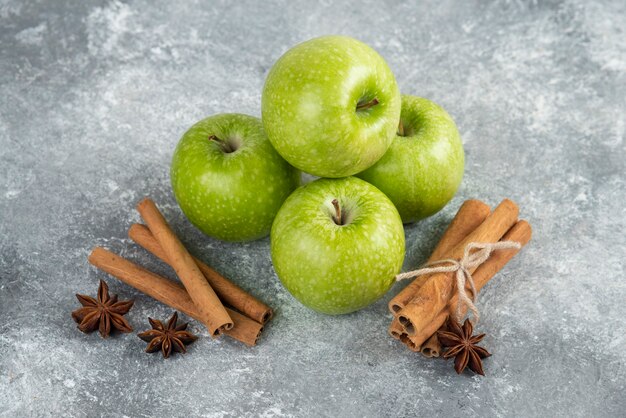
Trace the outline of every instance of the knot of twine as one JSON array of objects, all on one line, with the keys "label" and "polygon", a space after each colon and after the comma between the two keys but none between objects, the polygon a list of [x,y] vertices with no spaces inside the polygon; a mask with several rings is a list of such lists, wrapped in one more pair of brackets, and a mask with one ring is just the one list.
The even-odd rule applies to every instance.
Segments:
[{"label": "knot of twine", "polygon": [[[469,243],[465,248],[463,257],[458,261],[454,259],[444,259],[435,261],[427,264],[422,268],[412,271],[399,274],[395,277],[397,282],[406,279],[436,273],[456,273],[456,284],[458,299],[456,310],[456,320],[461,323],[462,315],[462,308],[465,307],[472,312],[473,320],[474,324],[478,322],[480,317],[478,310],[475,305],[477,293],[473,279],[470,270],[479,266],[485,262],[494,250],[515,249],[520,249],[522,245],[518,242],[512,241],[502,241],[495,243]],[[468,283],[472,294],[470,298],[467,293],[465,288]]]}]

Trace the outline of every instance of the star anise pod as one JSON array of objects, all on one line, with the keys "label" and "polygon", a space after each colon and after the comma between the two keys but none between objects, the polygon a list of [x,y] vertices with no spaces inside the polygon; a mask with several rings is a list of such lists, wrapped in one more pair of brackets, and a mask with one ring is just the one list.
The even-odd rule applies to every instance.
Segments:
[{"label": "star anise pod", "polygon": [[488,357],[491,355],[487,350],[477,345],[480,341],[484,338],[485,334],[472,336],[473,330],[473,325],[467,318],[462,327],[454,320],[448,319],[447,326],[448,331],[440,331],[437,333],[439,341],[447,349],[442,358],[448,359],[455,356],[455,370],[459,375],[467,366],[476,373],[484,376],[484,373],[481,359]]},{"label": "star anise pod", "polygon": [[186,331],[187,323],[177,325],[178,315],[176,311],[169,320],[166,327],[161,321],[155,319],[149,318],[148,319],[153,329],[143,332],[138,334],[139,338],[149,343],[145,351],[151,353],[161,350],[164,358],[168,358],[172,351],[186,353],[185,345],[193,343],[198,337]]},{"label": "star anise pod", "polygon": [[128,312],[133,305],[134,300],[122,301],[118,301],[117,295],[110,296],[107,284],[101,279],[98,290],[97,299],[86,295],[76,294],[76,297],[83,306],[72,312],[72,318],[79,324],[78,329],[85,333],[90,333],[97,329],[103,338],[109,337],[112,328],[127,333],[132,331],[132,327],[123,316]]}]

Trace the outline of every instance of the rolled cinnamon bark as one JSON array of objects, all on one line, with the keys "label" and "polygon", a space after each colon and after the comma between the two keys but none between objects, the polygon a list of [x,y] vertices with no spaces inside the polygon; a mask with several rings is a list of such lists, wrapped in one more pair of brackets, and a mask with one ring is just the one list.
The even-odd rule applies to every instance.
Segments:
[{"label": "rolled cinnamon bark", "polygon": [[212,336],[218,336],[221,332],[233,328],[233,321],[193,259],[178,238],[170,228],[165,219],[151,199],[146,198],[137,205],[137,209],[165,254],[168,262],[174,269],[196,306],[198,313],[209,330]]},{"label": "rolled cinnamon bark", "polygon": [[441,353],[442,347],[437,335],[437,333],[435,333],[421,346],[420,350],[421,354],[428,358],[439,357]]},{"label": "rolled cinnamon bark", "polygon": [[[493,252],[490,256],[489,260],[478,267],[473,275],[475,286],[478,293],[493,276],[505,266],[521,249],[514,249],[500,250]],[[528,221],[524,220],[519,220],[515,225],[508,230],[506,234],[502,237],[501,241],[510,241],[519,242],[522,248],[532,239],[532,228]],[[452,299],[450,305],[452,313],[456,308],[456,304],[459,298],[455,295]]]},{"label": "rolled cinnamon bark", "polygon": [[249,346],[255,346],[264,328],[264,325],[236,311],[226,307],[226,309],[234,323],[233,328],[224,332],[224,334]]},{"label": "rolled cinnamon bark", "polygon": [[[398,313],[399,322],[405,328],[405,332],[410,336],[423,333],[424,330],[448,304],[451,298],[454,287],[454,281],[450,274],[442,273],[437,273],[428,278],[424,284],[419,288],[414,299]],[[468,244],[473,242],[488,243],[496,242],[517,222],[518,206],[513,202],[505,198],[496,208],[486,219],[486,220],[448,253],[445,258],[461,259]],[[432,333],[418,343],[412,342],[419,347]],[[477,269],[471,269],[469,274],[473,273]]]},{"label": "rolled cinnamon bark", "polygon": [[[486,204],[478,200],[472,199],[464,202],[442,236],[439,242],[431,255],[427,261],[427,263],[442,259],[446,253],[454,247],[469,234],[473,231],[486,219],[490,212],[490,207]],[[417,291],[425,282],[430,275],[424,275],[415,279],[394,297],[390,301],[388,305],[390,312],[396,314],[407,304],[414,298]]]},{"label": "rolled cinnamon bark", "polygon": [[[183,285],[153,273],[111,252],[100,247],[96,247],[89,256],[88,260],[94,266],[108,273],[129,285],[178,311],[182,312],[206,325],[195,304],[190,297]],[[234,326],[229,330],[224,331],[225,334],[249,346],[255,345],[263,329],[263,325],[231,309],[226,308],[228,313],[234,322]]]},{"label": "rolled cinnamon bark", "polygon": [[404,328],[400,325],[398,320],[395,316],[391,323],[388,331],[390,335],[391,336],[396,339],[400,339],[400,337],[404,334]]},{"label": "rolled cinnamon bark", "polygon": [[407,346],[411,351],[415,352],[419,352],[421,348],[421,346],[417,345],[414,344],[410,337],[406,333],[402,333],[399,338],[401,342]]},{"label": "rolled cinnamon bark", "polygon": [[[521,249],[508,249],[506,250],[499,250],[491,254],[490,258],[477,268],[472,275],[477,292],[481,290]],[[407,337],[412,346],[427,346],[424,342],[431,338],[438,330],[442,330],[449,316],[455,314],[458,301],[458,295],[454,295],[451,299],[447,307],[437,314],[431,323],[424,327],[420,333]],[[530,224],[524,220],[520,220],[502,237],[501,241],[512,241],[519,242],[523,248],[530,240],[532,235],[532,230]],[[441,346],[435,346],[438,350],[441,354]],[[461,311],[463,315],[467,312],[465,308]]]},{"label": "rolled cinnamon bark", "polygon": [[[423,346],[426,346],[426,342],[441,328],[440,322],[443,321],[444,325],[449,315],[448,308],[444,309],[436,315],[432,322],[424,326],[424,328],[418,333],[414,335],[407,335],[407,339],[410,341],[413,346],[417,346],[419,351],[421,352]],[[430,347],[430,353],[431,355],[434,347]],[[439,352],[441,352],[441,348],[439,348]]]},{"label": "rolled cinnamon bark", "polygon": [[[221,275],[199,259],[192,257],[211,286],[222,302],[236,309],[240,312],[252,319],[263,324],[267,322],[273,315],[272,309]],[[166,255],[150,231],[146,226],[139,224],[133,224],[129,230],[129,237],[139,245],[169,265]]]},{"label": "rolled cinnamon bark", "polygon": [[[449,314],[447,309],[442,310],[444,311],[439,312],[431,324],[426,325],[422,334],[408,335],[402,325],[399,325],[400,330],[395,330],[398,335],[397,339],[398,339],[414,352],[421,352],[427,357],[437,357],[432,352],[436,350],[437,346],[429,346],[429,349],[426,354],[422,352],[423,348],[427,347],[427,343],[430,339],[442,326],[437,327],[437,325],[443,318],[444,324],[447,319]],[[441,348],[439,345],[438,350],[441,354]],[[428,337],[424,337],[427,333]],[[438,344],[438,339],[436,341]]]}]

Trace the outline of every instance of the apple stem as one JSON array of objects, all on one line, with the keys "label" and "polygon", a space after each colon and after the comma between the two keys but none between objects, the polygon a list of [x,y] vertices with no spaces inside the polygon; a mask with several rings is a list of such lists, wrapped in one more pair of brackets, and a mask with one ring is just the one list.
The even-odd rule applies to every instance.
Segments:
[{"label": "apple stem", "polygon": [[334,207],[335,211],[335,215],[333,218],[334,222],[338,225],[343,225],[342,213],[341,208],[337,199],[333,199],[332,203]]},{"label": "apple stem", "polygon": [[377,98],[374,98],[368,102],[361,102],[357,103],[356,110],[366,110],[378,104],[379,102]]},{"label": "apple stem", "polygon": [[399,121],[398,131],[399,132],[397,132],[399,136],[405,136],[404,126],[402,122],[402,120]]},{"label": "apple stem", "polygon": [[234,150],[229,143],[223,140],[215,135],[210,135],[208,138],[209,141],[213,141],[216,142],[225,153],[230,153],[234,151]]}]

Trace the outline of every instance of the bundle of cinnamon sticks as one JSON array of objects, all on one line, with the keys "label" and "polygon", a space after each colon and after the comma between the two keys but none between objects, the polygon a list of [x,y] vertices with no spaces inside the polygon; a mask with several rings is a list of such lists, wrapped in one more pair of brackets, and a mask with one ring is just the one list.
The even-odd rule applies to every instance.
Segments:
[{"label": "bundle of cinnamon sticks", "polygon": [[94,248],[88,259],[91,264],[155,299],[203,323],[213,337],[224,334],[250,346],[256,345],[264,324],[273,316],[272,309],[221,275],[203,262],[191,256],[171,229],[153,201],[147,198],[138,204],[137,209],[147,225],[133,224],[129,231],[129,237],[138,244],[173,268],[182,282],[173,281],[153,273],[101,247]]},{"label": "bundle of cinnamon sticks", "polygon": [[[389,308],[394,317],[389,329],[390,335],[403,343],[412,351],[419,352],[428,357],[438,357],[443,349],[437,337],[437,331],[445,329],[446,319],[457,312],[458,296],[452,274],[439,272],[418,277],[389,302]],[[505,199],[492,211],[488,205],[478,200],[469,200],[464,202],[442,237],[426,264],[447,259],[458,260],[462,258],[469,243],[495,243],[501,241],[519,242],[521,248],[529,242],[531,237],[531,226],[526,220],[518,220],[519,209],[514,202]],[[518,253],[520,249],[504,249],[495,252],[481,265],[470,271],[477,292],[509,261]],[[466,285],[466,292],[471,294],[472,290]],[[464,306],[461,306],[461,315],[465,314]]]}]

